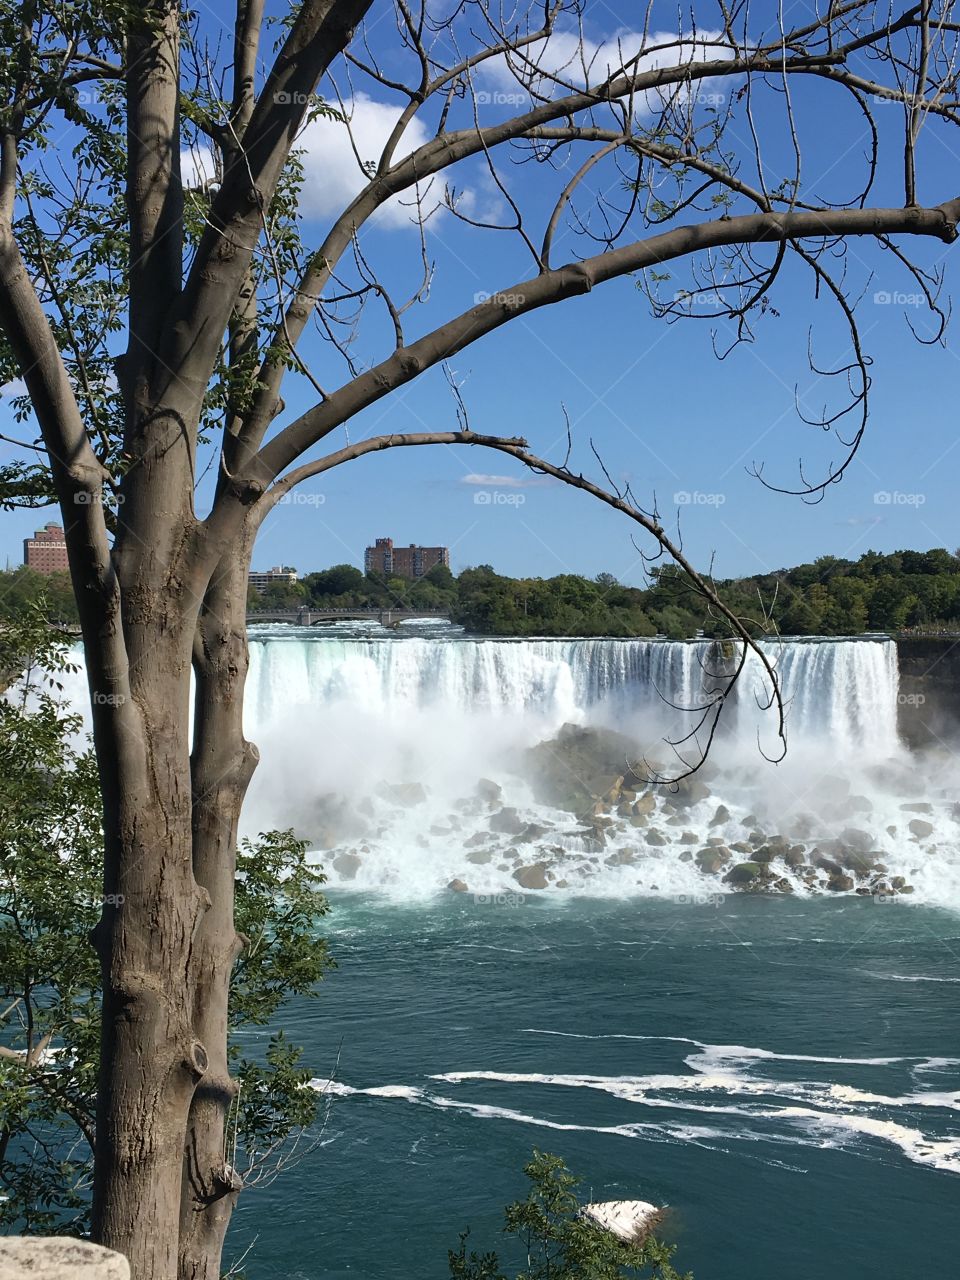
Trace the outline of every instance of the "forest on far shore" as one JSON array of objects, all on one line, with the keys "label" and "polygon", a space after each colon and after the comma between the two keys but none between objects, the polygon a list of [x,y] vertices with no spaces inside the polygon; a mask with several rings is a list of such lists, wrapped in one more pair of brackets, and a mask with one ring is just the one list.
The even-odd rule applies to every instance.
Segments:
[{"label": "forest on far shore", "polygon": [[[569,573],[549,578],[513,578],[498,574],[489,564],[466,569],[457,576],[439,565],[418,581],[366,575],[354,566],[343,564],[308,574],[295,583],[277,583],[248,595],[250,613],[306,607],[324,608],[389,607],[445,612],[472,634],[510,636],[664,636],[674,639],[727,634],[722,622],[714,618],[674,565],[652,567],[648,588],[628,587],[606,572],[591,579]],[[811,563],[758,575],[714,582],[720,595],[741,617],[754,621],[757,633],[775,628],[783,635],[855,635],[870,631],[960,631],[960,555],[941,548],[927,551],[867,552],[855,561],[825,555]],[[51,620],[74,624],[77,614],[66,574],[43,575],[21,568],[0,574],[0,617],[10,617],[41,598]]]}]

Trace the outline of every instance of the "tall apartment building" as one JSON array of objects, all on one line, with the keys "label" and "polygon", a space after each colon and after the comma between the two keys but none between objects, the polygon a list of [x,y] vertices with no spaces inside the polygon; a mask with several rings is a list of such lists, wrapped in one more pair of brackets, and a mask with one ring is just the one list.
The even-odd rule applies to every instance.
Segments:
[{"label": "tall apartment building", "polygon": [[395,547],[392,538],[377,538],[373,547],[366,547],[364,561],[366,573],[379,573],[386,577],[401,577],[409,579],[419,579],[437,565],[443,565],[449,568],[450,560],[448,547],[427,547],[411,544],[406,547]]},{"label": "tall apartment building", "polygon": [[297,582],[298,578],[296,570],[287,566],[275,566],[267,571],[250,571],[248,575],[249,585],[259,591],[273,583],[278,582],[286,584]]},{"label": "tall apartment building", "polygon": [[63,527],[55,523],[48,523],[44,528],[35,532],[33,537],[24,539],[24,565],[40,573],[66,572],[69,568],[65,538]]}]

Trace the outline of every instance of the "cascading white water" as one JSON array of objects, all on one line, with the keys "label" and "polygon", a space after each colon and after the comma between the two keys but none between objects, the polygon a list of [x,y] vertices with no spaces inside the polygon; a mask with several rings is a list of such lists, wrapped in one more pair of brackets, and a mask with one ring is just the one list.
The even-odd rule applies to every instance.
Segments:
[{"label": "cascading white water", "polygon": [[[682,723],[682,711],[694,712],[705,704],[705,691],[716,685],[716,667],[711,642],[687,643],[650,640],[577,640],[353,639],[273,636],[252,641],[246,703],[248,732],[255,736],[295,709],[319,716],[332,706],[344,704],[395,719],[436,708],[463,715],[532,715],[540,726],[597,716],[623,722],[636,713],[649,713],[662,723]],[[897,651],[893,642],[839,640],[764,645],[788,705],[788,729],[796,740],[825,736],[853,750],[882,755],[897,751]],[[771,728],[763,707],[769,701],[769,682],[758,659],[751,653],[733,703],[731,719],[754,740],[756,728]]]},{"label": "cascading white water", "polygon": [[[890,641],[796,641],[767,645],[787,706],[788,758],[776,766],[775,717],[765,709],[768,679],[754,654],[726,706],[705,772],[710,789],[694,803],[675,807],[669,789],[657,789],[655,808],[640,825],[617,813],[598,848],[580,816],[538,803],[528,781],[525,749],[554,736],[564,723],[604,726],[624,732],[668,772],[682,772],[679,760],[697,757],[696,742],[686,740],[725,660],[711,642],[679,643],[651,640],[470,640],[453,635],[350,637],[282,628],[252,634],[244,730],[262,751],[242,822],[245,832],[292,826],[312,842],[332,881],[408,897],[433,894],[455,880],[484,895],[516,890],[518,867],[546,861],[559,891],[621,896],[640,893],[704,896],[724,886],[697,866],[696,853],[722,841],[736,858],[751,857],[747,840],[758,831],[804,842],[811,853],[838,837],[858,842],[916,887],[916,899],[960,905],[960,815],[943,762],[911,760],[897,736],[897,647]],[[495,817],[503,805],[538,834],[496,833]],[[477,781],[485,776],[503,788],[499,801],[478,800]],[[803,879],[791,877],[796,892],[807,891]]]}]

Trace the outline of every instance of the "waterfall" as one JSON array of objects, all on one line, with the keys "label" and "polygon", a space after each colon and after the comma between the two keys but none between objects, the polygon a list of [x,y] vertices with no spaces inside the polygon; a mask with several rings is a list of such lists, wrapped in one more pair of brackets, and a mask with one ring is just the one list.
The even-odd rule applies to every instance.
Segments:
[{"label": "waterfall", "polygon": [[[592,827],[591,801],[560,810],[536,785],[534,760],[558,759],[557,734],[565,724],[627,735],[630,755],[613,746],[614,761],[654,760],[669,773],[682,771],[669,743],[696,759],[698,746],[688,736],[730,656],[709,640],[683,643],[644,639],[477,640],[456,636],[353,635],[279,628],[252,632],[244,711],[245,733],[262,752],[243,814],[244,834],[291,826],[309,841],[333,885],[417,898],[466,884],[472,894],[499,895],[543,887],[538,874],[559,891],[618,897],[641,893],[699,899],[724,889],[724,873],[702,865],[719,843],[734,861],[770,837],[805,848],[814,866],[818,852],[849,841],[916,888],[916,900],[960,903],[960,827],[949,753],[912,758],[897,739],[898,671],[896,645],[884,639],[763,642],[786,702],[788,756],[777,766],[776,719],[761,707],[769,695],[768,676],[752,652],[732,697],[726,699],[720,727],[694,797],[677,805],[669,788],[653,788],[642,815],[612,804]],[[777,874],[798,895],[812,890],[809,881],[780,861]],[[588,762],[578,780],[588,796],[599,794]],[[79,707],[85,703],[82,674],[68,691]]]},{"label": "waterfall", "polygon": [[[670,726],[683,724],[683,713],[673,709],[702,707],[718,664],[712,642],[687,643],[651,640],[470,640],[455,638],[364,639],[322,638],[297,634],[253,639],[247,690],[247,731],[252,737],[292,712],[320,717],[330,706],[345,705],[392,720],[435,709],[463,715],[534,716],[539,726],[594,718],[623,724],[634,714],[645,714]],[[791,742],[824,736],[853,750],[887,755],[897,749],[897,657],[894,642],[841,640],[763,645],[776,670],[787,708]],[[757,705],[769,699],[769,684],[759,660],[751,653],[732,707],[736,731],[753,742],[771,720]]]}]

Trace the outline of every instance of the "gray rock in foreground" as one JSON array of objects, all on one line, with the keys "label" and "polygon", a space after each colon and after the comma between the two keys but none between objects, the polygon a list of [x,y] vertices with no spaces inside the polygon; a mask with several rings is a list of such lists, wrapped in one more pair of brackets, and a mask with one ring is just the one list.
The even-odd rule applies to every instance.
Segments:
[{"label": "gray rock in foreground", "polygon": [[0,1237],[0,1280],[122,1280],[131,1280],[128,1260],[118,1253],[88,1242],[62,1237]]}]

